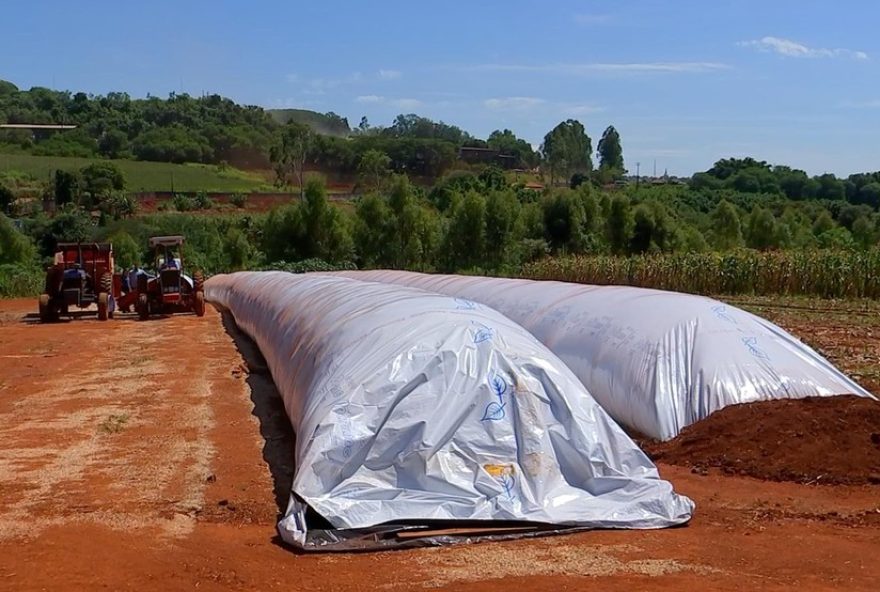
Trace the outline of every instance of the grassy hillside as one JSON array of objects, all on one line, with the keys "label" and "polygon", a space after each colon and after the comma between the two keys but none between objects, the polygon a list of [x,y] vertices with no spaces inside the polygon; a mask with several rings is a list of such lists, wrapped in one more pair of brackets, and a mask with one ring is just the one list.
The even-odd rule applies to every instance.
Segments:
[{"label": "grassy hillside", "polygon": [[298,109],[276,109],[267,111],[273,119],[279,123],[284,124],[290,121],[304,124],[310,127],[317,133],[325,135],[338,136],[345,136],[349,135],[351,131],[348,122],[344,119],[333,113],[324,114],[308,110]]},{"label": "grassy hillside", "polygon": [[[176,191],[252,192],[264,189],[271,190],[266,180],[258,176],[230,167],[221,168],[213,165],[160,163],[125,160],[112,160],[125,174],[128,189],[132,191],[170,191],[172,187]],[[68,157],[36,156],[25,154],[0,154],[0,172],[11,171],[19,171],[40,180],[49,180],[55,169],[73,170],[81,168],[97,160],[93,159]]]}]

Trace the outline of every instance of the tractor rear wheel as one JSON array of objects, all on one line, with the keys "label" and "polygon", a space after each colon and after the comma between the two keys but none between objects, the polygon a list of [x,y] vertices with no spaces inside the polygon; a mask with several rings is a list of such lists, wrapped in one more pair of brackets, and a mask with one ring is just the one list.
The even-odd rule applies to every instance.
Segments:
[{"label": "tractor rear wheel", "polygon": [[109,293],[103,291],[98,294],[98,320],[104,321],[108,320]]},{"label": "tractor rear wheel", "polygon": [[49,294],[44,293],[39,296],[39,317],[41,322],[44,323],[51,321],[50,299]]},{"label": "tractor rear wheel", "polygon": [[140,293],[138,297],[136,308],[140,320],[147,320],[149,316],[149,304],[148,299],[146,294]]},{"label": "tractor rear wheel", "polygon": [[204,316],[205,312],[205,299],[203,291],[196,291],[194,295],[194,302],[193,307],[195,314],[199,317]]}]

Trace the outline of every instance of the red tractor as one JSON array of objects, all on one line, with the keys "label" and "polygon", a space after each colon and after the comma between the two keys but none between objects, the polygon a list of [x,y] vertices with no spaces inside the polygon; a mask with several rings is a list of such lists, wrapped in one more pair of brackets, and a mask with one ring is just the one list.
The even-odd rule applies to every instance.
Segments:
[{"label": "red tractor", "polygon": [[193,312],[200,317],[205,313],[204,282],[203,274],[197,271],[190,277],[184,273],[183,256],[183,245],[185,241],[184,236],[161,236],[149,238],[149,247],[153,250],[155,267],[158,273],[154,276],[144,273],[137,273],[136,278],[131,286],[132,294],[129,298],[133,299],[140,319],[145,320],[152,314],[164,314],[184,312]]},{"label": "red tractor", "polygon": [[71,306],[84,309],[96,303],[98,320],[106,320],[112,318],[120,290],[120,279],[113,277],[114,266],[112,246],[110,243],[57,243],[54,265],[47,270],[44,291],[39,298],[39,314],[41,322],[57,321],[60,315],[69,315]]}]

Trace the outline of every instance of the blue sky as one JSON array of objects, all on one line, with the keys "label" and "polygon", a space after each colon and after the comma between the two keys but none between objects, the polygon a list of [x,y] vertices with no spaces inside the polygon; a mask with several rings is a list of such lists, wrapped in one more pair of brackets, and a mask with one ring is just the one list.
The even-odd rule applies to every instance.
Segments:
[{"label": "blue sky", "polygon": [[802,168],[815,175],[827,171],[841,174],[880,169],[880,37],[876,33],[880,4],[874,0],[666,0],[524,1],[368,2],[252,0],[248,2],[186,0],[138,2],[32,0],[4,3],[0,41],[0,76],[24,88],[43,86],[96,93],[120,90],[136,96],[210,92],[264,107],[299,107],[340,113],[355,126],[363,114],[374,124],[388,124],[396,114],[413,112],[457,125],[482,138],[495,129],[508,127],[537,146],[545,133],[561,120],[574,117],[584,123],[595,144],[606,126],[613,123],[621,135],[628,169],[651,173],[656,159],[658,170],[682,175],[707,168],[720,157],[745,155]]}]

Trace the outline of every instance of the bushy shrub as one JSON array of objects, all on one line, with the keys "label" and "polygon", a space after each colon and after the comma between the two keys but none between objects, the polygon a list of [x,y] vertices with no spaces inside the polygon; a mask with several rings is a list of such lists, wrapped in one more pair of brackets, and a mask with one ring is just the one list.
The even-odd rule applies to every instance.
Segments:
[{"label": "bushy shrub", "polygon": [[247,202],[248,197],[247,194],[241,193],[235,193],[230,196],[230,202],[234,205],[239,208],[244,208]]},{"label": "bushy shrub", "polygon": [[13,297],[19,297],[36,296],[42,291],[44,283],[44,272],[37,265],[11,264],[0,264],[0,297],[4,298]]},{"label": "bushy shrub", "polygon": [[263,267],[261,271],[283,271],[291,273],[326,272],[358,269],[353,263],[348,261],[337,263],[330,263],[320,259],[312,258],[294,262],[276,261],[271,263]]}]

